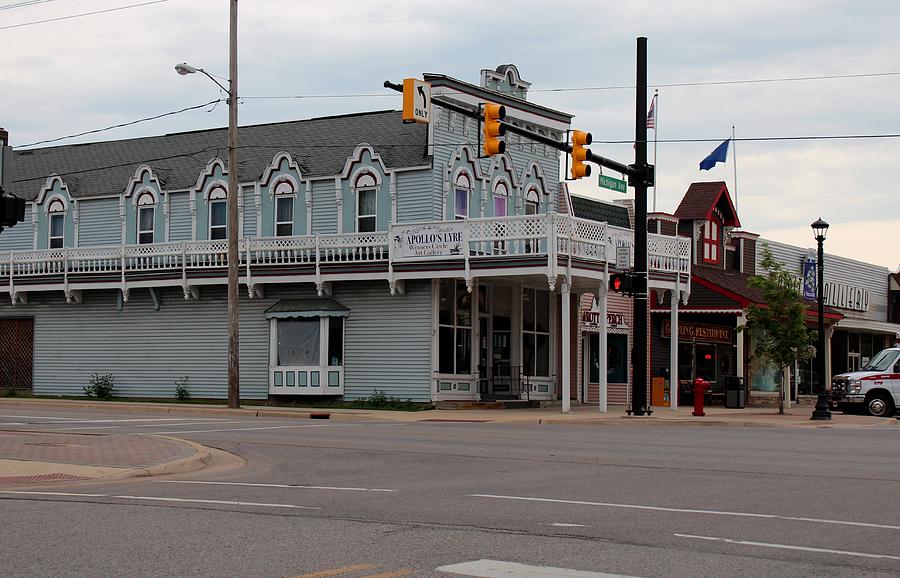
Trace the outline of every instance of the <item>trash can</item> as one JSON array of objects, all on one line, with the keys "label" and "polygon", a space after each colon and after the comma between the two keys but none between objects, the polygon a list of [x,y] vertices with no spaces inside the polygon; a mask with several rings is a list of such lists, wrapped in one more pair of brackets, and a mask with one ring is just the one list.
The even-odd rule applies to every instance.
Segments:
[{"label": "trash can", "polygon": [[725,384],[725,409],[744,409],[746,393],[744,386],[744,382],[742,377],[731,376],[724,378]]}]

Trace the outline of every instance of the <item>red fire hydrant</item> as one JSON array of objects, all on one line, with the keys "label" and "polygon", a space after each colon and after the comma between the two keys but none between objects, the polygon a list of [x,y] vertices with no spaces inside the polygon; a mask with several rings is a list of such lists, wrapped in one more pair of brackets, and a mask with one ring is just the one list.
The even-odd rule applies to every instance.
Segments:
[{"label": "red fire hydrant", "polygon": [[704,407],[704,399],[705,393],[710,387],[710,382],[698,377],[693,381],[693,389],[694,409],[692,415],[695,416],[705,416]]}]

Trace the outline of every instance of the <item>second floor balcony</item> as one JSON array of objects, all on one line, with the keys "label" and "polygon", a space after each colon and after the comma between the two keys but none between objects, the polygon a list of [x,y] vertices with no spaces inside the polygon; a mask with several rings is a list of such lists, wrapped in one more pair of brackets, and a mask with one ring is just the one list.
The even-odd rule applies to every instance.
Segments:
[{"label": "second floor balcony", "polygon": [[[633,231],[563,214],[549,213],[522,216],[390,225],[389,231],[276,237],[248,237],[239,239],[240,282],[248,287],[251,298],[257,285],[282,282],[314,282],[321,292],[324,284],[333,281],[385,279],[393,290],[397,281],[453,276],[467,278],[492,276],[545,275],[553,289],[558,275],[579,275],[602,281],[604,271],[615,268],[617,247],[633,246]],[[182,286],[187,297],[192,286],[226,283],[228,261],[227,240],[218,240],[13,251],[0,255],[0,291],[8,292],[14,303],[18,295],[36,291],[64,290],[69,300],[74,292],[90,289],[120,288],[127,299],[129,289],[139,287]],[[652,277],[667,279],[677,277],[688,283],[691,264],[691,242],[686,238],[649,234],[648,239],[648,264]]]}]

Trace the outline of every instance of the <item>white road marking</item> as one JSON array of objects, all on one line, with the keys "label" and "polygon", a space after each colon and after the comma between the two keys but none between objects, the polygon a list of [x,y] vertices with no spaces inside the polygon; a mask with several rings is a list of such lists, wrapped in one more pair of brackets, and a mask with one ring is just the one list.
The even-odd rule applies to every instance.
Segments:
[{"label": "white road marking", "polygon": [[395,492],[398,490],[388,489],[373,488],[343,487],[316,486],[285,484],[261,483],[229,482],[213,481],[160,480],[159,483],[188,484],[240,486],[297,489],[332,490],[339,491],[374,492]]},{"label": "white road marking", "polygon": [[543,524],[543,525],[547,525],[555,527],[561,527],[565,528],[574,527],[586,527],[588,526],[582,524],[568,523],[551,523],[547,524]]},{"label": "white road marking", "polygon": [[199,503],[225,505],[248,506],[281,508],[298,509],[320,510],[320,507],[303,506],[292,504],[266,503],[262,503],[238,501],[213,500],[205,499],[196,499],[169,497],[136,496],[120,495],[110,497],[121,499],[144,500],[183,503]]},{"label": "white road marking", "polygon": [[359,426],[340,424],[316,424],[314,425],[292,425],[278,426],[260,427],[238,428],[213,429],[209,430],[195,430],[173,431],[153,432],[157,434],[173,434],[196,433],[206,433],[221,432],[240,431],[267,430],[297,428],[310,428],[333,427],[359,427]]},{"label": "white road marking", "polygon": [[896,556],[852,551],[848,551],[792,545],[729,539],[716,537],[681,534],[676,533],[674,536],[683,538],[696,539],[742,545],[762,547],[820,553],[824,553],[869,558],[900,560],[900,556]]},{"label": "white road marking", "polygon": [[0,418],[28,419],[37,419],[60,420],[72,420],[77,418],[61,417],[40,416],[24,415],[0,415]]},{"label": "white road marking", "polygon": [[[151,427],[160,427],[176,425],[180,427],[188,426],[209,424],[211,422],[206,421],[202,422],[192,422],[176,424],[168,423],[137,424],[133,425],[128,424],[111,426],[86,426],[72,427],[56,428],[51,431],[95,430],[100,429],[113,429]],[[243,420],[232,420],[228,421],[216,421],[214,425],[233,423],[243,423]],[[257,423],[278,423],[272,421],[256,422]]]},{"label": "white road marking", "polygon": [[304,506],[292,504],[274,503],[262,503],[238,501],[213,500],[169,497],[115,495],[84,493],[52,492],[28,491],[9,491],[0,491],[0,494],[33,495],[74,497],[106,497],[118,499],[160,501],[178,503],[199,503],[223,505],[249,506],[314,510],[320,510],[320,507]]},{"label": "white road marking", "polygon": [[482,494],[469,494],[470,497],[475,497],[538,502],[591,506],[682,513],[742,517],[771,519],[817,523],[825,524],[875,528],[891,530],[900,530],[900,526],[883,524],[814,518],[786,516],[759,513],[677,508],[642,505],[598,502],[575,500],[513,496]]},{"label": "white road marking", "polygon": [[80,497],[105,497],[107,494],[79,493],[57,492],[24,491],[16,491],[8,490],[6,491],[0,491],[0,493],[6,494],[29,495],[61,496]]},{"label": "white road marking", "polygon": [[5,423],[0,423],[0,425],[5,426],[12,426],[29,425],[28,423],[24,422],[3,422]]},{"label": "white road marking", "polygon": [[35,419],[54,420],[61,421],[67,424],[84,423],[82,424],[95,423],[123,423],[146,422],[157,422],[198,421],[205,423],[225,422],[224,418],[138,418],[116,419],[85,419],[39,416],[0,415],[0,417],[6,418],[23,419]]},{"label": "white road marking", "polygon": [[479,560],[444,566],[436,568],[437,571],[486,578],[630,578],[623,575],[541,566],[534,566],[510,562],[483,559]]}]

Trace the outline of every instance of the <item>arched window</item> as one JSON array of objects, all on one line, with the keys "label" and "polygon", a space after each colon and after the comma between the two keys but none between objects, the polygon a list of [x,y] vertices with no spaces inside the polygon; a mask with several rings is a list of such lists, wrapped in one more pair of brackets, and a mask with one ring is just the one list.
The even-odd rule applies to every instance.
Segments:
[{"label": "arched window", "polygon": [[373,175],[367,173],[360,176],[357,180],[355,184],[357,196],[357,213],[356,217],[357,225],[357,232],[372,232],[376,231],[377,201],[376,181]]},{"label": "arched window", "polygon": [[221,240],[227,238],[227,194],[225,189],[221,186],[217,186],[210,191],[208,199],[209,209],[209,240]]},{"label": "arched window", "polygon": [[57,198],[51,201],[48,207],[49,220],[48,235],[48,248],[62,248],[64,244],[65,218],[66,208],[62,200]]},{"label": "arched window", "polygon": [[525,199],[525,214],[528,215],[536,214],[539,212],[540,196],[536,187],[531,187],[526,194]]},{"label": "arched window", "polygon": [[454,186],[454,214],[456,220],[465,219],[469,217],[469,203],[471,192],[471,183],[467,174],[461,172],[457,177]]},{"label": "arched window", "polygon": [[275,209],[275,235],[280,237],[293,235],[294,188],[291,182],[285,180],[276,184],[274,189]]},{"label": "arched window", "polygon": [[494,207],[494,217],[500,217],[507,216],[508,212],[509,191],[506,183],[502,181],[499,181],[495,184],[493,193]]},{"label": "arched window", "polygon": [[154,228],[156,201],[153,195],[149,192],[145,192],[138,197],[137,204],[137,240],[138,244],[150,244],[154,243]]}]

